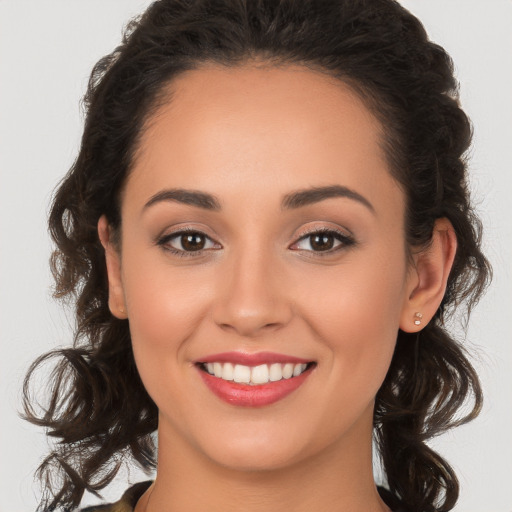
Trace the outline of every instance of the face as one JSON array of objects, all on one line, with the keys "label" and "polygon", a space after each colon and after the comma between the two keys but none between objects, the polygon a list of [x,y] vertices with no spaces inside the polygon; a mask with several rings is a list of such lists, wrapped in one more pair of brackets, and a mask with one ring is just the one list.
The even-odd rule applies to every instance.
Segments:
[{"label": "face", "polygon": [[184,73],[169,86],[170,99],[149,121],[122,197],[122,227],[120,252],[110,256],[109,273],[112,312],[128,318],[137,366],[145,386],[160,410],[159,432],[191,452],[229,468],[248,469],[280,468],[325,452],[345,454],[348,446],[370,444],[374,398],[386,374],[413,284],[407,263],[404,235],[404,195],[390,174],[380,142],[382,128],[348,86],[301,67],[265,69],[250,66],[230,69],[213,66]]}]

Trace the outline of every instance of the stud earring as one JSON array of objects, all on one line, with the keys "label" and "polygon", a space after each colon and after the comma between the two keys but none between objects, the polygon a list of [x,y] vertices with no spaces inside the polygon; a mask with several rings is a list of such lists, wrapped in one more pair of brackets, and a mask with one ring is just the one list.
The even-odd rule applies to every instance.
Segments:
[{"label": "stud earring", "polygon": [[421,320],[423,316],[421,313],[417,312],[414,315],[414,323],[415,325],[419,325],[421,324]]}]

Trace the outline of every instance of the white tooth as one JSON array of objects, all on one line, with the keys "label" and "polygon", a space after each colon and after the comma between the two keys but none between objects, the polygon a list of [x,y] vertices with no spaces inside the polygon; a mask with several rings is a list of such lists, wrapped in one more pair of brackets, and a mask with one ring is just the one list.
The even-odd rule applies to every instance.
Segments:
[{"label": "white tooth", "polygon": [[293,363],[286,363],[283,368],[282,370],[282,374],[284,379],[288,379],[292,377],[293,373],[294,367]]},{"label": "white tooth", "polygon": [[301,366],[301,373],[305,371],[307,367],[307,364],[305,363],[304,362]]},{"label": "white tooth", "polygon": [[214,364],[210,362],[205,366],[207,366],[207,370],[209,374],[213,375],[214,373]]},{"label": "white tooth", "polygon": [[269,379],[269,370],[267,364],[263,364],[252,368],[251,375],[251,383],[256,384],[264,384],[268,383]]},{"label": "white tooth", "polygon": [[230,381],[233,380],[233,374],[234,368],[232,364],[228,362],[229,363],[224,363],[222,367],[222,379]]},{"label": "white tooth", "polygon": [[223,377],[222,376],[222,364],[218,362],[215,362],[213,366],[214,371],[214,375],[219,378]]},{"label": "white tooth", "polygon": [[293,375],[294,377],[299,376],[302,372],[302,364],[296,364],[294,367],[293,371]]},{"label": "white tooth", "polygon": [[233,380],[236,382],[241,383],[249,383],[251,378],[251,369],[247,366],[237,364],[234,368],[233,376]]},{"label": "white tooth", "polygon": [[282,379],[283,377],[282,367],[280,363],[275,363],[270,366],[269,375],[269,377],[270,381],[278,381]]}]

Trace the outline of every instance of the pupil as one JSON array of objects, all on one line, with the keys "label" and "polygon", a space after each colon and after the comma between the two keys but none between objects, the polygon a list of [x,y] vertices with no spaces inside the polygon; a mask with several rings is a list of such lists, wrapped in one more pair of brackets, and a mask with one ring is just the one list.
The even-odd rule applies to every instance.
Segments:
[{"label": "pupil", "polygon": [[317,234],[312,236],[311,245],[314,250],[327,250],[332,248],[333,244],[333,236],[329,234]]},{"label": "pupil", "polygon": [[182,235],[181,241],[183,248],[189,251],[197,251],[203,249],[205,244],[205,241],[203,236],[197,233],[192,233],[190,234]]}]

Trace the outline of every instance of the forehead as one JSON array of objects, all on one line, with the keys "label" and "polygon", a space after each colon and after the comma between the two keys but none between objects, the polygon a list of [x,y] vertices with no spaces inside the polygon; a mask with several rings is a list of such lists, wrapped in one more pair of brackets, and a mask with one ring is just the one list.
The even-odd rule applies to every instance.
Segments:
[{"label": "forehead", "polygon": [[248,64],[237,67],[206,65],[198,69],[187,71],[177,76],[164,90],[159,102],[160,106],[146,122],[142,132],[139,157],[149,145],[154,149],[152,142],[159,136],[169,136],[185,138],[198,138],[209,128],[219,129],[240,128],[236,142],[241,142],[243,138],[256,137],[279,130],[287,135],[291,145],[298,138],[309,138],[311,142],[331,136],[341,142],[341,138],[347,139],[345,131],[353,132],[353,138],[364,135],[368,142],[380,143],[382,127],[357,94],[345,83],[327,74],[297,65],[276,66]]},{"label": "forehead", "polygon": [[167,86],[165,100],[147,122],[142,134],[129,181],[140,194],[153,195],[156,186],[198,188],[217,194],[239,193],[244,185],[252,194],[259,190],[258,184],[262,184],[262,191],[269,195],[268,184],[276,193],[281,189],[340,184],[351,187],[362,187],[371,195],[378,195],[382,185],[376,178],[389,181],[388,186],[396,186],[390,175],[381,142],[382,127],[360,98],[348,85],[328,75],[297,65],[274,67],[250,65],[231,68],[213,65],[182,73]]}]

